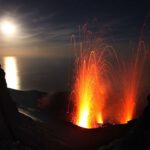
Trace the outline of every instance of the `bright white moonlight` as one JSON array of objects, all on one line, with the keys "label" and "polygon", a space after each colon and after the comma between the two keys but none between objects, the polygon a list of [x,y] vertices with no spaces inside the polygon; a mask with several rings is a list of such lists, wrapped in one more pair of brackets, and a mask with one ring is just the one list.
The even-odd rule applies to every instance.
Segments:
[{"label": "bright white moonlight", "polygon": [[3,22],[1,24],[1,30],[3,34],[7,36],[11,36],[15,34],[16,32],[16,25],[11,22],[7,21]]}]

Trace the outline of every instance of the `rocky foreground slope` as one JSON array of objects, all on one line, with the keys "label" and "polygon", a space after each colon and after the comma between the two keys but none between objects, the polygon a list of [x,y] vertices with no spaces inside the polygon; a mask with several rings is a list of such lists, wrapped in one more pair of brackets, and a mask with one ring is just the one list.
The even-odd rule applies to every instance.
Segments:
[{"label": "rocky foreground slope", "polygon": [[[135,120],[124,125],[106,125],[102,127],[95,129],[84,129],[74,125],[71,123],[57,119],[56,120],[54,116],[48,120],[50,121],[46,123],[36,121],[25,115],[19,112],[17,107],[10,95],[10,91],[7,89],[7,85],[5,79],[5,75],[4,71],[0,68],[0,150],[81,150],[85,149],[90,150],[95,150],[100,148],[100,150],[105,149],[105,150],[109,149],[111,150],[116,149],[120,150],[121,149],[130,149],[132,144],[132,150],[135,146],[144,149],[149,149],[149,124],[145,126],[145,123],[148,123],[147,115],[145,121],[137,121]],[[116,142],[116,140],[119,139],[119,142]],[[149,114],[147,111],[146,114]]]}]

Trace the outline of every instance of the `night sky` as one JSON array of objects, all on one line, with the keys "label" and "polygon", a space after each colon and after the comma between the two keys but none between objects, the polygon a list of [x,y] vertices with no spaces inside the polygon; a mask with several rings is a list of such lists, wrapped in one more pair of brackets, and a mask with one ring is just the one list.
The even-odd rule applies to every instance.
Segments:
[{"label": "night sky", "polygon": [[145,24],[143,32],[146,41],[148,41],[148,34],[150,34],[150,30],[149,27],[150,23],[149,19],[150,9],[150,5],[148,1],[129,0],[121,0],[119,1],[113,0],[53,0],[55,1],[49,0],[0,0],[0,21],[6,18],[12,21],[17,25],[18,29],[18,34],[12,39],[6,39],[0,34],[0,50],[3,55],[28,55],[37,56],[64,57],[69,57],[73,55],[70,44],[70,37],[78,32],[78,26],[87,23],[91,26],[95,26],[94,28],[99,32],[101,36],[107,43],[117,47],[125,47],[139,39],[143,25]]}]

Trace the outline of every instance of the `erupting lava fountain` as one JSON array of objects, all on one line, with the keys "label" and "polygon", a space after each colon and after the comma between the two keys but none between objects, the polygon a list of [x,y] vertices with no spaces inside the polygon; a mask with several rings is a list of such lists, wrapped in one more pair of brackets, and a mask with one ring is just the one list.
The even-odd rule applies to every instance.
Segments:
[{"label": "erupting lava fountain", "polygon": [[[114,123],[122,123],[120,124],[126,123],[134,118],[135,118],[135,113],[137,102],[142,69],[145,61],[146,55],[146,49],[144,45],[144,42],[140,42],[136,51],[135,56],[130,58],[130,61],[125,62],[121,65],[123,61],[119,62],[118,65],[122,69],[117,71],[119,76],[114,76],[115,81],[112,85],[109,77],[109,75],[114,74],[110,70],[111,63],[107,59],[105,54],[110,54],[110,50],[106,50],[108,47],[102,48],[95,48],[98,44],[90,36],[86,35],[87,32],[84,28],[84,35],[81,49],[80,56],[77,60],[76,70],[75,74],[75,78],[72,93],[72,98],[74,105],[74,109],[72,115],[72,122],[77,125],[86,128],[94,128],[98,127],[102,124],[107,122]],[[113,95],[115,95],[114,84],[119,83],[119,89],[121,96],[117,97],[110,107],[108,102],[109,98],[112,102],[113,98],[110,95],[110,88]],[[113,119],[115,121],[109,121]],[[119,99],[119,103],[117,102]]]},{"label": "erupting lava fountain", "polygon": [[138,97],[140,92],[139,89],[141,81],[141,78],[145,61],[146,59],[147,50],[143,41],[140,41],[138,46],[133,56],[131,57],[129,62],[124,63],[123,67],[122,68],[122,80],[121,78],[122,84],[122,99],[123,103],[120,121],[120,123],[126,123],[132,119],[136,117],[136,110],[138,102]]},{"label": "erupting lava fountain", "polygon": [[105,58],[105,50],[101,51],[100,55],[99,55],[93,50],[94,51],[89,51],[85,53],[83,51],[81,54],[79,58],[78,58],[76,71],[75,80],[73,88],[73,99],[75,106],[73,114],[72,113],[73,122],[78,125],[85,128],[93,128],[97,127],[101,124],[103,124],[103,111],[108,93],[108,86],[106,78],[106,75],[108,71],[108,66],[107,62]]}]

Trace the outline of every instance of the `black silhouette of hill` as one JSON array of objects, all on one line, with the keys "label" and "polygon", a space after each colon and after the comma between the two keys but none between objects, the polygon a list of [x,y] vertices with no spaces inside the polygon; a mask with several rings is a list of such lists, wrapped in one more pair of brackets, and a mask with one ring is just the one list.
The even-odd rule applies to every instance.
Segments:
[{"label": "black silhouette of hill", "polygon": [[[34,91],[20,91],[9,89],[10,94],[13,99],[17,104],[18,107],[28,111],[30,109],[35,109],[35,112],[37,120],[32,119],[32,117],[26,116],[25,113],[14,112],[15,108],[11,108],[17,106],[13,105],[8,107],[10,114],[15,114],[14,117],[14,121],[17,126],[15,129],[15,134],[17,139],[12,138],[12,136],[8,127],[3,119],[5,117],[0,112],[0,119],[1,135],[5,135],[0,139],[0,149],[5,150],[10,149],[33,150],[50,150],[48,149],[57,150],[81,150],[85,149],[90,150],[118,150],[139,149],[143,149],[147,150],[150,146],[150,131],[150,127],[145,128],[141,123],[141,120],[133,120],[127,124],[121,125],[105,125],[102,127],[94,129],[85,129],[72,124],[64,120],[59,120],[54,112],[53,117],[50,116],[48,122],[39,122],[38,120],[42,119],[37,114],[37,112],[41,113],[37,105],[38,99],[48,94],[44,92]],[[53,100],[58,100],[54,98],[63,97],[59,93],[57,97],[55,93],[53,96]],[[45,116],[44,112],[42,116]],[[33,115],[34,113],[29,112]],[[57,103],[54,104],[57,105]]]}]

